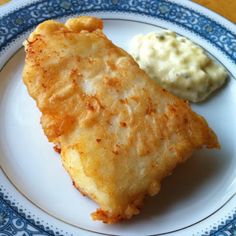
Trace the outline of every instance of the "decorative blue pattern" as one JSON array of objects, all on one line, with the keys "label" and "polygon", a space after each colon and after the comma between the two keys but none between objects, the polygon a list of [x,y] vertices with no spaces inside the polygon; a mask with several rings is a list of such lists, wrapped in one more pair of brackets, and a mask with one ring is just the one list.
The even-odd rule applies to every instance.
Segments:
[{"label": "decorative blue pattern", "polygon": [[[141,0],[57,0],[42,0],[26,6],[8,14],[0,18],[0,52],[4,51],[8,45],[23,33],[37,24],[47,19],[56,18],[73,14],[80,14],[99,11],[103,11],[131,13],[141,14],[146,16],[150,16],[168,21],[184,28],[202,37],[223,52],[232,62],[236,63],[236,35],[231,31],[219,23],[196,11],[165,0],[151,0],[149,1]],[[27,236],[30,235],[60,235],[60,233],[52,231],[50,228],[44,226],[39,222],[24,214],[22,210],[17,208],[14,204],[15,203],[5,199],[0,189],[0,234],[9,236],[18,234]],[[206,233],[206,235],[213,235],[217,236],[222,235],[236,235],[236,212],[233,217],[211,231]]]},{"label": "decorative blue pattern", "polygon": [[199,35],[218,48],[234,62],[236,62],[236,36],[234,33],[217,22],[212,20],[208,17],[196,11],[165,0],[153,0],[149,1],[139,0],[90,0],[54,0],[48,1],[44,0],[24,7],[0,18],[0,51],[4,49],[10,42],[22,33],[44,20],[51,18],[55,18],[72,14],[81,14],[93,11],[103,11],[124,12],[128,12],[147,15],[173,23],[185,28]]},{"label": "decorative blue pattern", "polygon": [[[48,235],[53,236],[63,236],[57,231],[55,232],[48,227],[43,226],[40,222],[33,219],[30,215],[26,215],[23,210],[18,208],[15,203],[9,200],[7,195],[4,195],[0,187],[0,235],[9,236],[15,235],[32,236],[41,235],[39,236],[44,236]],[[233,216],[229,217],[224,223],[222,220],[221,224],[214,228],[209,232],[205,232],[202,236],[236,236],[236,210],[233,215]]]},{"label": "decorative blue pattern", "polygon": [[236,210],[235,213],[224,222],[222,220],[221,224],[216,227],[212,227],[214,228],[209,232],[205,232],[207,233],[202,235],[203,236],[210,236],[208,235],[217,236],[235,236],[236,234]]},{"label": "decorative blue pattern", "polygon": [[38,221],[33,220],[30,215],[26,215],[23,211],[22,209],[18,209],[18,207],[16,207],[15,203],[10,201],[11,200],[6,200],[7,196],[4,196],[0,188],[0,235],[9,236],[16,235],[33,236],[38,235],[43,236],[48,235],[63,236],[58,232],[53,232],[49,227],[45,227]]}]

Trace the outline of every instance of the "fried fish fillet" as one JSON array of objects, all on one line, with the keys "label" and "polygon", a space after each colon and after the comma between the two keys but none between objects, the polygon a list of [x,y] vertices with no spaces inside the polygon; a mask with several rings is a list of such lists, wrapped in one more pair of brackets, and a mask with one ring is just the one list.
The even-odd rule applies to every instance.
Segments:
[{"label": "fried fish fillet", "polygon": [[88,196],[99,204],[101,208],[92,214],[92,218],[107,223],[114,223],[124,219],[128,219],[139,213],[145,195],[154,195],[159,192],[161,180],[172,172],[176,165],[186,160],[192,154],[193,150],[205,147],[210,148],[220,148],[215,133],[208,126],[204,118],[193,112],[185,101],[181,100],[160,87],[144,73],[128,53],[113,44],[102,32],[103,24],[101,20],[93,17],[79,17],[70,19],[64,24],[51,20],[41,23],[31,34],[25,44],[26,56],[23,74],[23,79],[29,93],[36,101],[38,107],[42,113],[41,123],[48,140],[60,146],[62,162],[72,179],[76,187],[84,194]]}]

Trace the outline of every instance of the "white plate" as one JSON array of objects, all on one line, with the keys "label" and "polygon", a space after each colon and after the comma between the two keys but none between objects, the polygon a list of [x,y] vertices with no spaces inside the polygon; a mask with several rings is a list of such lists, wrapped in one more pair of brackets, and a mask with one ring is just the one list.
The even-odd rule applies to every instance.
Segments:
[{"label": "white plate", "polygon": [[[178,3],[177,1],[116,1],[106,0],[94,1],[58,0],[44,1],[24,1],[24,5],[18,0],[1,9],[0,18],[0,82],[0,160],[1,164],[0,177],[0,233],[11,236],[15,233],[30,235],[89,235],[93,234],[122,235],[216,235],[222,234],[231,235],[236,231],[236,131],[236,80],[232,77],[236,77],[236,44],[235,25],[213,13],[191,2]],[[55,152],[43,133],[39,122],[40,114],[22,82],[21,76],[25,53],[21,46],[23,40],[38,23],[49,18],[56,18],[63,21],[68,17],[82,14],[94,15],[104,19],[105,27],[104,31],[113,42],[125,49],[132,36],[139,33],[145,33],[163,28],[167,28],[187,37],[206,49],[209,54],[225,66],[230,74],[226,85],[205,102],[197,105],[192,105],[193,109],[204,116],[210,125],[217,133],[222,147],[221,151],[207,150],[195,153],[193,158],[175,170],[174,174],[163,182],[162,190],[158,196],[147,199],[140,215],[127,222],[114,225],[108,225],[90,220],[90,213],[96,209],[97,205],[83,196],[72,186],[71,181],[61,164],[59,156]]]}]

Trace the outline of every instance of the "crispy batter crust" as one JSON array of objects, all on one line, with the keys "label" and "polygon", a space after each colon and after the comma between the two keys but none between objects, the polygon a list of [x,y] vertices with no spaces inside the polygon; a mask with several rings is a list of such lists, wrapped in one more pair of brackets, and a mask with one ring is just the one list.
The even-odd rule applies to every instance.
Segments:
[{"label": "crispy batter crust", "polygon": [[25,44],[26,56],[23,79],[31,96],[36,100],[38,107],[42,113],[41,123],[48,140],[60,145],[63,165],[70,175],[78,189],[98,203],[101,207],[91,216],[96,220],[101,220],[107,223],[114,223],[124,219],[128,219],[137,214],[145,196],[159,193],[161,180],[172,172],[176,165],[184,161],[191,155],[193,150],[205,147],[210,148],[218,148],[219,144],[216,136],[203,118],[192,111],[187,103],[172,95],[160,87],[145,74],[128,54],[108,40],[102,31],[102,20],[91,17],[79,17],[74,19],[70,19],[64,24],[51,20],[40,24],[29,37]]},{"label": "crispy batter crust", "polygon": [[54,145],[53,149],[55,149],[53,150],[59,154],[61,153],[61,149],[59,145]]}]

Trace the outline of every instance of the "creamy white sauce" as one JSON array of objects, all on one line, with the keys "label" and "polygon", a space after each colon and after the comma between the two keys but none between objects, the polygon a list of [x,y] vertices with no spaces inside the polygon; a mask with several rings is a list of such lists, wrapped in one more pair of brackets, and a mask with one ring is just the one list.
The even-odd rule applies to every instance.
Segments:
[{"label": "creamy white sauce", "polygon": [[177,36],[175,32],[167,31],[160,32],[152,32],[146,35],[138,35],[133,38],[130,43],[130,52],[131,54],[142,69],[145,70],[148,75],[164,88],[176,95],[184,99],[194,102],[200,102],[210,95],[213,91],[222,86],[226,80],[227,74],[226,70],[220,65],[216,63],[205,53],[203,49],[184,37]]}]

